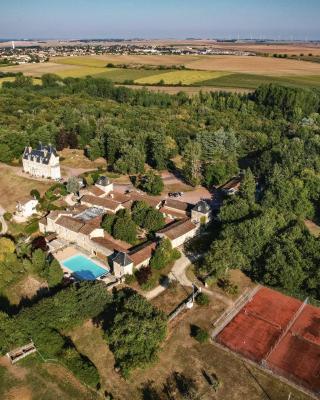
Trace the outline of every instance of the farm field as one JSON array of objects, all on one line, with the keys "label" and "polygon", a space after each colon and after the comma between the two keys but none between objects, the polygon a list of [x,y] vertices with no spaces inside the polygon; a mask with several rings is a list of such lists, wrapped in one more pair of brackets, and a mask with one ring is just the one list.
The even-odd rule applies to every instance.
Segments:
[{"label": "farm field", "polygon": [[156,55],[105,55],[103,56],[78,57],[55,58],[50,61],[54,63],[68,65],[77,65],[95,67],[102,67],[109,63],[118,64],[147,65],[161,65],[165,66],[178,65],[183,65],[189,69],[200,70],[248,73],[276,76],[289,75],[316,75],[320,74],[320,66],[315,63],[289,59],[281,59],[270,57],[263,57],[257,56],[253,57],[243,56],[222,56],[176,55],[166,55],[162,56]]},{"label": "farm field", "polygon": [[[4,72],[22,72],[26,75],[39,78],[46,73],[54,73],[63,78],[70,77],[82,77],[90,75],[96,77],[108,79],[117,84],[157,85],[162,81],[161,90],[169,93],[174,93],[183,90],[188,91],[187,87],[200,86],[231,90],[236,89],[254,89],[264,83],[277,83],[292,87],[309,88],[320,88],[320,63],[286,59],[280,59],[269,57],[208,56],[183,56],[111,55],[109,56],[96,56],[56,58],[47,63],[39,64],[27,64],[0,68]],[[185,65],[189,70],[162,70],[156,67],[161,65],[169,67],[173,65]],[[108,68],[104,67],[110,62],[115,64],[131,64],[132,68]],[[167,85],[181,86],[176,89],[166,89]],[[143,70],[143,65],[149,66]],[[198,88],[193,92],[199,92]]]},{"label": "farm field", "polygon": [[212,71],[186,71],[174,71],[162,73],[134,80],[136,84],[155,84],[162,81],[166,84],[171,85],[179,84],[186,85],[191,85],[196,84],[203,81],[210,80],[214,80],[226,75],[229,73],[218,72]]}]

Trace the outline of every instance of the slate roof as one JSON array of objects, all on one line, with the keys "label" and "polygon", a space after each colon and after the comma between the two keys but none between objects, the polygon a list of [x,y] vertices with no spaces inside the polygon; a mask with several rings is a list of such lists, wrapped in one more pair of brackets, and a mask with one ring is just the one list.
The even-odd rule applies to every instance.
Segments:
[{"label": "slate roof", "polygon": [[110,181],[108,177],[104,176],[100,176],[96,182],[96,185],[103,186],[108,186],[110,183]]},{"label": "slate roof", "polygon": [[32,161],[46,165],[50,163],[49,162],[52,155],[56,156],[57,158],[57,153],[55,148],[51,145],[45,146],[40,143],[36,149],[32,149],[31,147],[26,147],[23,154],[23,159],[28,160],[30,156]]},{"label": "slate roof", "polygon": [[118,252],[116,256],[114,257],[113,262],[117,262],[116,263],[123,267],[128,265],[132,264],[132,260],[130,258],[127,253],[122,252]]},{"label": "slate roof", "polygon": [[193,210],[203,214],[206,214],[210,212],[210,207],[208,203],[202,200],[198,202],[193,209]]}]

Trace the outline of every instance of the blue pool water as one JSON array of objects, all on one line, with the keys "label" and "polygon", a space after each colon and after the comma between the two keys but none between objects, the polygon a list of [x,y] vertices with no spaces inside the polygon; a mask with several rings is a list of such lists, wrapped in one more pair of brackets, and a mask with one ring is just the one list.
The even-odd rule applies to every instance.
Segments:
[{"label": "blue pool water", "polygon": [[101,267],[90,259],[80,254],[78,254],[68,259],[63,261],[63,265],[67,268],[72,271],[77,278],[81,280],[94,280],[101,276],[105,274],[109,274],[108,270]]}]

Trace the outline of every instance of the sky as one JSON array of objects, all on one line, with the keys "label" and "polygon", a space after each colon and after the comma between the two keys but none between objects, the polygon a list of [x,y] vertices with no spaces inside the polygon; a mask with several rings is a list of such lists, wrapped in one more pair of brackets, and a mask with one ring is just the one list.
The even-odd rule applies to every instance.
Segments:
[{"label": "sky", "polygon": [[320,39],[320,0],[0,0],[0,38],[51,38],[64,39],[95,38],[188,38],[192,37],[201,38],[259,38],[288,39]]}]

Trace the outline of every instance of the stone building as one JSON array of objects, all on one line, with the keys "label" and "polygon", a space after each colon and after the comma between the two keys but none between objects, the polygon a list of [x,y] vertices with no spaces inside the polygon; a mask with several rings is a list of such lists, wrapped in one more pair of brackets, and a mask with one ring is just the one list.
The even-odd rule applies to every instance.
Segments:
[{"label": "stone building", "polygon": [[57,153],[55,148],[50,145],[48,146],[44,146],[40,143],[36,149],[29,146],[25,148],[22,159],[23,165],[23,171],[33,176],[58,180],[61,178],[61,173],[60,168],[59,157]]}]

